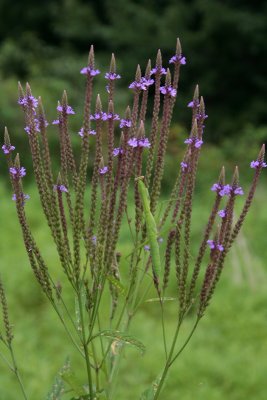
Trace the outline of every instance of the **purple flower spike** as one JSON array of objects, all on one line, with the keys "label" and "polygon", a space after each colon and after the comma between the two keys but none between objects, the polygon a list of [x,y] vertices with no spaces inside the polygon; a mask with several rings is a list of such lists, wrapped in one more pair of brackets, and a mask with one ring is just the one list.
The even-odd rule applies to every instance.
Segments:
[{"label": "purple flower spike", "polygon": [[20,178],[25,176],[26,174],[26,169],[23,167],[17,168],[19,167],[11,167],[10,166],[9,171],[13,177],[14,178]]},{"label": "purple flower spike", "polygon": [[68,105],[67,108],[66,108],[61,105],[60,105],[58,106],[57,107],[57,111],[61,112],[65,111],[65,113],[69,115],[71,114],[75,114],[75,113],[71,106]]},{"label": "purple flower spike", "polygon": [[109,72],[105,74],[105,78],[109,80],[113,80],[120,79],[121,77],[120,75],[113,72]]},{"label": "purple flower spike", "polygon": [[100,112],[96,113],[90,116],[90,120],[94,120],[97,121],[102,120],[104,120],[102,121],[107,120],[107,114],[103,112]]},{"label": "purple flower spike", "polygon": [[150,246],[149,245],[145,245],[144,248],[145,251],[150,251]]},{"label": "purple flower spike", "polygon": [[109,167],[105,166],[104,167],[99,169],[99,173],[102,175],[106,174],[108,172],[108,168]]},{"label": "purple flower spike", "polygon": [[172,97],[176,97],[177,92],[176,89],[175,89],[171,86],[163,86],[161,87],[160,88],[160,92],[164,95],[170,95]]},{"label": "purple flower spike", "polygon": [[120,127],[121,128],[125,127],[130,128],[132,124],[131,121],[132,120],[126,119],[121,119],[120,124],[119,128]]},{"label": "purple flower spike", "polygon": [[13,151],[15,150],[15,146],[11,145],[12,144],[8,145],[4,144],[2,147],[3,153],[5,154],[9,154]]},{"label": "purple flower spike", "polygon": [[180,165],[183,172],[188,168],[188,164],[184,162],[181,162]]},{"label": "purple flower spike", "polygon": [[250,167],[254,169],[261,168],[266,168],[267,166],[266,162],[262,161],[255,160],[257,161],[253,161],[250,163]]},{"label": "purple flower spike", "polygon": [[102,120],[120,120],[120,118],[118,114],[110,113],[103,113],[102,116]]},{"label": "purple flower spike", "polygon": [[68,188],[67,190],[66,186],[62,185],[54,185],[53,187],[54,191],[64,192],[68,193]]},{"label": "purple flower spike", "polygon": [[88,74],[93,77],[94,76],[98,75],[99,73],[100,75],[100,71],[97,69],[93,69],[92,67],[88,66],[83,68],[80,70],[80,73],[85,75]]},{"label": "purple flower spike", "polygon": [[218,214],[221,218],[225,218],[226,214],[225,210],[223,209],[218,211]]},{"label": "purple flower spike", "polygon": [[150,75],[158,74],[161,75],[166,75],[167,73],[166,69],[162,67],[157,67],[157,66],[151,70]]},{"label": "purple flower spike", "polygon": [[119,147],[118,148],[114,148],[113,152],[113,156],[116,157],[119,155],[123,154],[123,149]]},{"label": "purple flower spike", "polygon": [[184,65],[186,64],[186,58],[181,54],[179,55],[175,55],[172,57],[171,58],[169,61],[170,65],[172,63],[176,64],[177,63]]}]

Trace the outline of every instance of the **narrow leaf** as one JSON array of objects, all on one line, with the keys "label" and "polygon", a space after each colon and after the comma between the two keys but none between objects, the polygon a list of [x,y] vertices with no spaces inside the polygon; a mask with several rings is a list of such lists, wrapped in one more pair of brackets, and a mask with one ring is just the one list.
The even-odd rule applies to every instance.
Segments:
[{"label": "narrow leaf", "polygon": [[124,332],[109,330],[104,330],[106,331],[102,331],[93,337],[94,338],[98,336],[106,337],[112,339],[117,342],[121,342],[121,344],[129,345],[135,347],[141,352],[142,356],[145,352],[145,347],[142,342],[129,335],[124,333]]}]

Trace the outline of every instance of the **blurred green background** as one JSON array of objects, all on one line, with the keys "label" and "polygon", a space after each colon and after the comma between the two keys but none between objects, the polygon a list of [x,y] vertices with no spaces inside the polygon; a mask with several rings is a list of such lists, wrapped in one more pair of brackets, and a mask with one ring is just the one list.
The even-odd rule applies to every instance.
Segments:
[{"label": "blurred green background", "polygon": [[[178,95],[170,137],[169,153],[164,181],[165,196],[174,178],[173,171],[181,154],[182,143],[190,127],[190,112],[186,106],[197,82],[206,103],[208,117],[205,133],[205,144],[200,162],[194,216],[193,253],[196,249],[212,196],[208,189],[215,181],[222,164],[226,166],[228,180],[235,164],[240,166],[241,184],[247,190],[252,173],[248,166],[251,160],[255,158],[261,144],[267,141],[267,1],[254,2],[242,0],[104,0],[100,1],[64,0],[48,0],[41,3],[31,0],[15,1],[0,0],[0,130],[6,125],[25,165],[30,166],[26,135],[23,129],[23,116],[17,105],[17,81],[30,82],[34,95],[41,95],[50,121],[56,117],[56,106],[63,90],[67,89],[70,103],[77,112],[71,126],[77,144],[76,134],[81,126],[84,80],[79,71],[87,63],[87,54],[91,44],[95,44],[96,64],[102,73],[108,70],[111,52],[115,52],[118,71],[121,75],[116,96],[116,111],[122,114],[131,100],[131,93],[126,89],[134,77],[136,67],[139,62],[143,70],[149,58],[154,62],[157,50],[161,48],[165,67],[175,50],[176,37],[180,37],[187,65],[182,68]],[[223,277],[211,306],[190,345],[170,374],[163,399],[237,400],[248,398],[266,400],[267,340],[267,298],[266,195],[266,177],[262,176],[261,182],[254,205],[243,232],[227,260]],[[32,399],[44,399],[56,373],[64,362],[69,346],[62,330],[33,279],[23,247],[7,177],[5,161],[3,155],[0,160],[0,206],[1,216],[0,237],[0,271],[6,287],[15,334],[15,348],[26,385]],[[127,351],[123,363],[118,399],[136,400],[141,391],[155,378],[162,360],[161,333],[156,305],[147,303],[142,308],[132,332],[147,346],[147,354],[141,359],[134,350]],[[28,175],[27,190],[32,197],[27,208],[33,231],[48,263],[57,277],[57,258],[49,233],[45,227],[36,192]],[[0,399],[13,400],[20,398],[13,376],[0,363]],[[170,334],[177,314],[171,303],[166,306]],[[103,75],[96,79],[96,93],[101,93],[106,104]],[[57,140],[54,127],[49,132],[55,158],[57,153]],[[126,252],[131,244],[125,234],[121,251]],[[169,293],[176,295],[174,282]],[[79,368],[79,361],[74,359],[73,363]]]}]

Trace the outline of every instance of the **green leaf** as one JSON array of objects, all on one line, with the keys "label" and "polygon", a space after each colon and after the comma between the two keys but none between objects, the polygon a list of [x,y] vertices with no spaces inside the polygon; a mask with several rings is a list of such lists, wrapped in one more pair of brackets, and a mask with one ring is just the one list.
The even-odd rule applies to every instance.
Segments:
[{"label": "green leaf", "polygon": [[110,275],[107,275],[107,278],[114,287],[118,290],[119,294],[120,294],[124,297],[126,297],[127,292],[126,289],[121,282],[117,279]]},{"label": "green leaf", "polygon": [[124,332],[109,330],[104,330],[106,331],[102,331],[96,335],[91,339],[93,339],[99,336],[100,336],[112,339],[115,341],[120,342],[123,344],[132,346],[136,348],[140,351],[142,355],[145,353],[145,347],[142,342],[129,335],[124,333]]},{"label": "green leaf", "polygon": [[62,380],[68,384],[71,389],[75,394],[75,395],[80,396],[78,399],[82,399],[86,400],[88,398],[88,394],[85,390],[81,385],[78,380],[75,374],[69,369],[65,370],[66,371],[61,372],[61,376]]},{"label": "green leaf", "polygon": [[169,297],[161,297],[160,299],[158,298],[152,298],[148,299],[145,301],[146,303],[153,302],[159,302],[159,301],[163,302],[168,301],[172,301],[177,300],[177,298]]},{"label": "green leaf", "polygon": [[46,400],[60,400],[64,394],[65,392],[64,388],[64,384],[61,376],[62,372],[70,368],[70,363],[69,358],[67,358],[61,370],[60,370],[55,378],[55,380],[53,386],[51,390],[47,395]]},{"label": "green leaf", "polygon": [[160,376],[154,381],[153,381],[152,385],[141,394],[140,400],[153,400],[158,386],[161,379],[161,376]]}]

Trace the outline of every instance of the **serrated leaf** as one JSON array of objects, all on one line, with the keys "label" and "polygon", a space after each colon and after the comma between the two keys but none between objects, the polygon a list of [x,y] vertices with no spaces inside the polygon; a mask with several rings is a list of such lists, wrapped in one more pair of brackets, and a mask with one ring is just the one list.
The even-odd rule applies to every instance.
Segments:
[{"label": "serrated leaf", "polygon": [[144,302],[159,302],[159,301],[163,302],[168,301],[172,301],[177,300],[177,298],[169,297],[161,297],[163,298],[158,299],[160,298],[154,298],[148,299]]},{"label": "serrated leaf", "polygon": [[94,338],[98,336],[106,337],[112,339],[117,342],[121,342],[121,344],[129,345],[135,347],[140,351],[142,355],[145,353],[145,347],[143,343],[135,338],[123,332],[110,330],[104,330],[106,331],[102,331],[93,337]]},{"label": "serrated leaf", "polygon": [[112,285],[118,290],[119,294],[121,294],[124,298],[126,295],[126,289],[121,282],[117,279],[110,275],[107,275],[107,278]]}]

